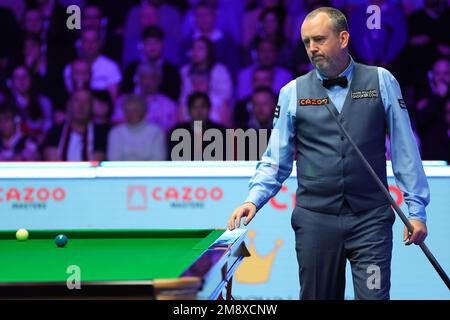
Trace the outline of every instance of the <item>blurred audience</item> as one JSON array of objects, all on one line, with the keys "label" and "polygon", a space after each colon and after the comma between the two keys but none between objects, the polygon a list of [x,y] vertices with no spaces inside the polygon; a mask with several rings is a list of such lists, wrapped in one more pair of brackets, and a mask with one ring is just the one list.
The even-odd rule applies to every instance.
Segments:
[{"label": "blurred audience", "polygon": [[126,122],[115,127],[111,130],[108,139],[108,147],[107,158],[111,161],[144,161],[157,160],[161,161],[166,159],[166,150],[165,137],[163,131],[157,126],[146,121],[146,115],[148,111],[146,102],[144,98],[133,94],[126,97],[122,106]]},{"label": "blurred audience", "polygon": [[[247,96],[237,102],[234,111],[234,122],[236,128],[245,128],[249,126],[250,114],[253,108],[251,96]],[[252,77],[252,92],[255,92],[255,89],[261,87],[268,87],[272,88],[273,84],[273,69],[266,67],[259,67],[254,70]]]},{"label": "blurred audience", "polygon": [[[98,90],[108,90],[113,100],[117,99],[119,92],[119,86],[122,78],[121,71],[117,63],[101,53],[103,44],[99,30],[92,28],[88,29],[81,29],[80,38],[78,44],[79,56],[89,63],[91,70],[91,77],[90,88]],[[70,83],[72,68],[71,63],[65,67],[64,73],[66,84]]]},{"label": "blurred audience", "polygon": [[11,103],[16,109],[20,118],[21,131],[29,136],[34,138],[38,143],[42,143],[48,130],[52,125],[52,104],[49,98],[39,93],[29,70],[24,66],[19,66],[14,69],[10,80],[8,83]]},{"label": "blurred audience", "polygon": [[[142,63],[137,67],[135,77],[134,75],[135,83],[134,93],[144,98],[147,106],[146,121],[156,125],[165,132],[166,132],[176,124],[178,115],[178,108],[176,103],[166,95],[159,91],[160,86],[162,79],[161,70],[157,65],[149,63]],[[121,108],[117,108],[113,118],[113,123],[123,122],[125,118]]]},{"label": "blurred audience", "polygon": [[19,124],[20,122],[14,108],[9,107],[5,105],[0,105],[0,161],[36,161],[40,160],[39,149],[38,143],[25,133],[22,132]]},{"label": "blurred audience", "polygon": [[[218,13],[214,5],[210,4],[206,1],[201,1],[195,8],[195,26],[193,32],[187,38],[183,40],[182,48],[182,52],[188,52],[188,48],[192,48],[193,42],[201,38],[207,38],[212,44],[213,50],[213,55],[211,58],[220,63],[224,64],[232,74],[235,74],[239,68],[240,64],[240,59],[238,45],[229,34],[217,26],[217,15]],[[189,55],[192,56],[193,52],[190,52],[183,62],[185,62]]]},{"label": "blurred audience", "polygon": [[175,101],[178,101],[180,97],[181,84],[180,75],[177,67],[165,59],[162,54],[164,45],[164,34],[161,28],[154,26],[150,26],[145,29],[142,34],[141,53],[140,59],[133,61],[125,68],[124,77],[121,90],[124,94],[133,91],[135,85],[134,76],[135,75],[137,66],[142,63],[147,63],[155,65],[158,68],[161,75],[160,91]]},{"label": "blurred audience", "polygon": [[449,90],[450,88],[450,61],[444,57],[435,62],[429,76],[429,86],[419,99],[416,108],[415,117],[420,138],[421,139],[422,153],[423,158],[429,160],[445,160],[450,161],[450,140],[448,136],[448,125],[446,122],[446,102],[450,96]]},{"label": "blurred audience", "polygon": [[53,126],[48,132],[43,145],[44,159],[51,161],[102,161],[106,159],[106,153],[108,129],[105,125],[94,124],[92,117],[93,101],[92,94],[87,90],[78,90],[73,92],[67,103],[67,114],[65,122],[61,124]]},{"label": "blurred audience", "polygon": [[216,122],[220,123],[224,125],[229,125],[231,116],[231,112],[230,107],[232,102],[233,84],[231,76],[225,65],[215,62],[213,51],[214,49],[212,43],[206,38],[197,38],[192,44],[190,63],[181,68],[182,89],[180,101],[181,103],[181,120],[188,120],[187,109],[187,99],[190,94],[194,92],[200,92],[207,93],[211,101],[211,119]]},{"label": "blurred audience", "polygon": [[[203,135],[209,127],[223,132],[228,127],[235,138],[247,129],[256,129],[258,136],[266,128],[270,134],[277,94],[283,85],[312,69],[300,36],[300,26],[308,12],[320,6],[333,6],[343,10],[348,18],[351,36],[350,51],[356,61],[387,67],[399,80],[423,160],[449,160],[450,121],[449,100],[450,18],[449,1],[441,0],[372,0],[134,0],[113,2],[100,0],[5,0],[0,3],[0,72],[1,160],[101,160],[109,158],[133,160],[159,160],[171,157],[165,153],[181,146],[168,141],[175,129],[186,129],[193,141],[201,142],[200,158],[214,147],[214,141]],[[67,28],[67,6],[73,4],[81,7],[81,30]],[[378,5],[381,11],[381,25],[379,29],[367,29],[367,5]],[[248,139],[244,158],[254,160],[261,156],[248,153],[253,143]],[[202,128],[193,126],[196,119],[203,122]],[[197,159],[192,149],[187,159]],[[234,149],[231,159],[241,158]],[[108,148],[108,131],[112,145]]]},{"label": "blurred audience", "polygon": [[[204,136],[206,130],[212,129],[211,133],[216,133],[225,138],[225,127],[220,124],[215,122],[210,116],[212,104],[208,95],[203,92],[195,92],[188,96],[187,102],[189,111],[190,121],[179,124],[172,129],[168,136],[169,156],[169,160],[182,160],[186,161],[205,160],[203,156],[207,147],[215,141],[208,143],[210,140]],[[216,160],[223,160],[225,156],[225,148],[220,148],[220,146],[225,147],[225,141],[222,140],[223,144],[219,144],[220,154],[216,154],[216,151],[211,152],[211,156],[220,158]]]},{"label": "blurred audience", "polygon": [[273,91],[277,92],[286,84],[293,79],[293,77],[290,71],[278,65],[278,55],[279,53],[276,44],[268,40],[262,40],[257,44],[256,62],[250,66],[243,69],[238,73],[237,88],[237,98],[242,99],[250,95],[252,91],[252,75],[255,69],[261,66],[267,68],[273,69],[273,82],[272,87]]}]

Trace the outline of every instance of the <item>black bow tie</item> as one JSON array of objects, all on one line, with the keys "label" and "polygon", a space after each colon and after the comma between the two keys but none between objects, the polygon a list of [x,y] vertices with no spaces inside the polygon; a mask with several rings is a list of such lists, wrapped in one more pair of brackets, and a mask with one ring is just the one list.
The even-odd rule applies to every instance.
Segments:
[{"label": "black bow tie", "polygon": [[344,76],[333,79],[323,79],[322,84],[325,88],[329,88],[333,86],[338,85],[342,87],[343,88],[347,87],[348,83],[348,81],[346,77]]}]

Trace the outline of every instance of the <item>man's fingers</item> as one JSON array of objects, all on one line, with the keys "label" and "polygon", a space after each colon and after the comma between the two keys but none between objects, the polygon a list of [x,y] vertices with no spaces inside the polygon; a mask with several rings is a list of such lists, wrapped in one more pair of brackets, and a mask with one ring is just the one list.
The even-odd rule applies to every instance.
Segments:
[{"label": "man's fingers", "polygon": [[244,224],[245,226],[249,224],[251,222],[255,215],[255,211],[253,210],[251,210],[248,214],[245,220]]},{"label": "man's fingers", "polygon": [[239,209],[235,209],[228,222],[228,228],[230,231],[234,230],[235,226],[235,221],[238,210]]},{"label": "man's fingers", "polygon": [[403,241],[405,242],[409,237],[409,232],[406,226],[405,225],[404,230]]},{"label": "man's fingers", "polygon": [[406,243],[404,244],[408,246],[412,244],[412,243],[417,244],[417,243],[419,239],[419,233],[417,232],[413,232]]},{"label": "man's fingers", "polygon": [[244,210],[243,209],[239,209],[237,216],[236,227],[238,228],[240,227],[241,219],[242,218],[244,214]]}]

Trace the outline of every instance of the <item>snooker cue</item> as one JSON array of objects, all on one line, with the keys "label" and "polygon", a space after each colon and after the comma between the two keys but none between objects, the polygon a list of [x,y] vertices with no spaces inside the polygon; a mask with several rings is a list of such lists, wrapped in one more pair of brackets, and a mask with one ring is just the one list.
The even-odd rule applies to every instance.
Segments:
[{"label": "snooker cue", "polygon": [[[346,138],[355,150],[358,155],[360,159],[375,181],[381,190],[394,208],[396,212],[400,218],[407,228],[409,233],[412,234],[413,230],[413,227],[401,209],[394,200],[387,189],[381,181],[358,147],[354,142],[343,126],[339,121],[337,117],[327,104],[325,106],[337,124],[341,132]],[[434,256],[426,245],[424,241],[419,244],[420,247],[427,258],[448,288],[450,291],[450,280],[448,276]]]}]

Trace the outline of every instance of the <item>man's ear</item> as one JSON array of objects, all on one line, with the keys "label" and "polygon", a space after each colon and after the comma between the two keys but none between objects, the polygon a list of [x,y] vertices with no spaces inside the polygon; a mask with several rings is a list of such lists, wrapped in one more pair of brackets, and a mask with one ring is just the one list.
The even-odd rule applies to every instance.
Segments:
[{"label": "man's ear", "polygon": [[345,31],[341,31],[339,35],[339,39],[341,44],[341,48],[343,49],[347,47],[348,47],[349,40],[350,36],[349,32]]}]

